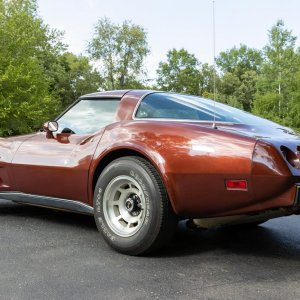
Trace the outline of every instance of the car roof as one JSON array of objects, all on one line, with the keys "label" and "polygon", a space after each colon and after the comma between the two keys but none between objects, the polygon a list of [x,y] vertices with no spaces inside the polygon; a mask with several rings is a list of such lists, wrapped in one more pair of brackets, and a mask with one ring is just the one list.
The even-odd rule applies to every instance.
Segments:
[{"label": "car roof", "polygon": [[131,90],[116,90],[99,92],[83,95],[77,100],[74,104],[81,100],[106,100],[110,99],[115,100],[121,100],[117,112],[116,116],[116,120],[132,120],[132,115],[134,111],[136,106],[141,98],[147,94],[151,93],[155,93],[157,91],[149,90]]},{"label": "car roof", "polygon": [[80,99],[90,99],[107,98],[122,98],[125,94],[129,92],[131,90],[112,90],[114,91],[109,91],[97,92],[84,95],[81,96]]}]

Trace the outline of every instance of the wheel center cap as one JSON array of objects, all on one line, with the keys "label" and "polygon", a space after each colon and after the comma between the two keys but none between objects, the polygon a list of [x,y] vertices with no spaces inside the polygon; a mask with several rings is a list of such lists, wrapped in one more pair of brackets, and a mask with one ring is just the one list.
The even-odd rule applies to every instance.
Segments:
[{"label": "wheel center cap", "polygon": [[127,211],[132,212],[134,208],[134,203],[133,199],[130,198],[126,200],[125,203],[125,208],[126,206]]},{"label": "wheel center cap", "polygon": [[131,195],[125,202],[125,207],[126,209],[131,215],[136,216],[139,214],[142,209],[141,207],[141,203],[140,198],[136,195]]}]

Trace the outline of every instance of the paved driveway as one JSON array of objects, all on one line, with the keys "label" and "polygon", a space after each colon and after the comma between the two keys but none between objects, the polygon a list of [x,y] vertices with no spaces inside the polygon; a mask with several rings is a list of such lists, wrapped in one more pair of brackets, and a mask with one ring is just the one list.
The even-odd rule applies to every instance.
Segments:
[{"label": "paved driveway", "polygon": [[180,224],[177,235],[167,248],[154,255],[146,257],[130,257],[116,253],[108,247],[98,233],[92,217],[25,206],[2,201],[0,205],[0,299],[256,299],[268,298],[277,299],[300,299],[300,216],[293,216],[270,221],[261,226],[250,230],[222,229],[195,233],[185,228],[184,224]]}]

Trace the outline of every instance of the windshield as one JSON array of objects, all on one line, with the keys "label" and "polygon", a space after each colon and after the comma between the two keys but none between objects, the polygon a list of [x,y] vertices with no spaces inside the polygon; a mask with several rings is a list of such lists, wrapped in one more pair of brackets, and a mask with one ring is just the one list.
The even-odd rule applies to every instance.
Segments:
[{"label": "windshield", "polygon": [[78,134],[88,134],[93,133],[113,122],[114,118],[119,102],[118,100],[92,100],[85,99],[81,100],[73,106],[63,115],[57,120],[59,125],[58,132],[59,133],[65,132],[66,133],[72,132]]},{"label": "windshield", "polygon": [[216,122],[224,122],[237,123],[251,125],[262,125],[266,126],[276,124],[263,118],[258,117],[246,112],[218,102],[194,96],[171,93],[162,93],[158,92],[147,95],[142,101],[136,113],[136,118],[153,118],[170,119],[187,120],[210,121],[214,121],[214,114]]}]

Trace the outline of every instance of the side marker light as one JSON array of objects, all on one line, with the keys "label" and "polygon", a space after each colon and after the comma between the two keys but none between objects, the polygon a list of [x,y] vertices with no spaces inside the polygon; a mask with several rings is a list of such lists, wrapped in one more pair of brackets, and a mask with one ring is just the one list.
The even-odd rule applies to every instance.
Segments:
[{"label": "side marker light", "polygon": [[249,189],[247,187],[247,181],[245,180],[226,180],[225,183],[226,189],[229,190],[245,190]]}]

